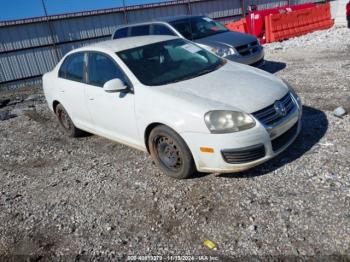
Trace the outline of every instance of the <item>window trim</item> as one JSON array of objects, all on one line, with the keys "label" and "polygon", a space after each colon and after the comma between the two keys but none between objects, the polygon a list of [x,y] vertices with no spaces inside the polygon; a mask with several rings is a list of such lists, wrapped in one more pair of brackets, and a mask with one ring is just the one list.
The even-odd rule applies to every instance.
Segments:
[{"label": "window trim", "polygon": [[[57,77],[66,80],[81,83],[86,83],[87,75],[86,73],[87,69],[87,55],[85,51],[79,51],[70,54],[65,57],[59,68],[57,75]],[[76,80],[71,79],[66,77],[66,73],[63,78],[61,75],[60,77],[60,71],[64,64],[67,60],[68,59],[72,57],[72,56],[79,55],[79,54],[83,54],[83,77],[82,81]]]},{"label": "window trim", "polygon": [[[112,56],[106,53],[99,51],[95,51],[86,51],[87,60],[86,61],[86,74],[85,81],[86,79],[86,84],[90,86],[94,86],[103,89],[103,86],[101,86],[89,83],[89,69],[88,71],[89,65],[89,55],[95,53],[95,54],[99,54],[107,57],[112,60],[112,61],[120,72],[124,75],[126,81],[125,85],[126,84],[129,89],[131,93],[134,93],[134,88],[129,78],[125,72],[118,64]],[[120,80],[124,81],[123,79]]]}]

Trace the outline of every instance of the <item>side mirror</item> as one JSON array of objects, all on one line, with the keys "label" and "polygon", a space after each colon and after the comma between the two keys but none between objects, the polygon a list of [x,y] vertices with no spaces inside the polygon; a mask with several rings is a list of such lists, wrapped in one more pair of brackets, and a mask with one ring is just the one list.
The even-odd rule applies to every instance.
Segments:
[{"label": "side mirror", "polygon": [[116,78],[111,80],[110,80],[106,82],[103,86],[104,91],[109,93],[118,92],[126,91],[128,89],[127,85],[120,79]]}]

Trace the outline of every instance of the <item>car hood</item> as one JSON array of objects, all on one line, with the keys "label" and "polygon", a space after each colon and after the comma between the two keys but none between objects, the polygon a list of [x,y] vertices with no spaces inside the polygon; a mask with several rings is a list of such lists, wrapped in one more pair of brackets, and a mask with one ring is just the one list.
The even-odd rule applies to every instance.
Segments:
[{"label": "car hood", "polygon": [[232,62],[228,62],[218,70],[199,77],[158,87],[158,91],[171,97],[180,100],[185,101],[189,104],[200,106],[204,110],[214,110],[223,109],[236,110],[251,113],[255,112],[272,104],[277,100],[283,97],[288,91],[288,87],[278,78],[271,74],[261,70],[248,66]]},{"label": "car hood", "polygon": [[239,32],[228,31],[230,32],[226,32],[217,34],[207,37],[199,39],[195,39],[197,40],[193,41],[199,44],[206,45],[213,47],[220,47],[224,46],[229,47],[235,47],[247,44],[253,42],[257,40],[256,37],[248,34],[244,34]]}]

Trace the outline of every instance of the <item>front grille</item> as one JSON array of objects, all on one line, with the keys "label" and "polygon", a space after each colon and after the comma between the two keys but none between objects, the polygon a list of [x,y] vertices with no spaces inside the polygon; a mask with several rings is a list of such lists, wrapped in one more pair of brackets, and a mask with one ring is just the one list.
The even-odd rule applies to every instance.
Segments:
[{"label": "front grille", "polygon": [[274,104],[271,105],[265,108],[254,113],[253,112],[253,116],[259,120],[262,123],[267,126],[268,126],[272,125],[280,120],[286,116],[294,109],[295,105],[291,97],[290,93],[289,93],[279,100],[284,106],[286,111],[286,113],[284,116],[279,114],[276,112]]},{"label": "front grille", "polygon": [[275,151],[275,152],[279,150],[283,147],[296,135],[298,126],[298,121],[297,123],[293,125],[290,129],[278,137],[271,141],[273,151]]},{"label": "front grille", "polygon": [[229,149],[223,150],[221,151],[223,158],[227,163],[232,164],[239,164],[251,162],[264,157],[265,155],[265,148],[263,144],[259,145],[254,146],[237,149]]},{"label": "front grille", "polygon": [[245,56],[253,54],[257,52],[259,47],[259,45],[257,41],[255,41],[248,44],[243,45],[235,47],[235,48],[240,55]]}]

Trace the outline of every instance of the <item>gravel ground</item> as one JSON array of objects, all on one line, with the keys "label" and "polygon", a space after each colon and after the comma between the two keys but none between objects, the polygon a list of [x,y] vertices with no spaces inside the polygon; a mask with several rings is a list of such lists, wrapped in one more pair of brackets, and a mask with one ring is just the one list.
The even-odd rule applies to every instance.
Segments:
[{"label": "gravel ground", "polygon": [[[243,259],[248,260],[254,256],[263,260],[278,259],[321,259],[328,260],[350,259],[350,117],[338,118],[332,115],[334,108],[341,105],[350,110],[350,30],[343,28],[335,28],[280,43],[266,45],[266,63],[264,69],[288,80],[302,97],[304,103],[302,132],[297,140],[288,150],[272,161],[248,171],[234,174],[199,174],[192,179],[180,181],[171,179],[161,174],[147,154],[96,136],[87,136],[77,139],[70,139],[63,136],[54,117],[47,108],[39,89],[0,93],[0,118],[7,119],[0,122],[0,258],[16,261],[30,257],[34,260],[59,260],[126,259],[128,255],[164,255],[195,255],[210,256],[219,260]],[[209,250],[202,244],[206,238],[218,244],[218,250]]]}]

